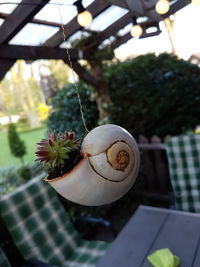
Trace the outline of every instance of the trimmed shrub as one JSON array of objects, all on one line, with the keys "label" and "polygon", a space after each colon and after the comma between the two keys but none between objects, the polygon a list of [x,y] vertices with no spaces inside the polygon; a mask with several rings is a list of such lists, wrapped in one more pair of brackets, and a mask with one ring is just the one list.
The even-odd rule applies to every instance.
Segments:
[{"label": "trimmed shrub", "polygon": [[[199,103],[200,97],[200,70],[197,66],[168,54],[163,54],[156,56],[152,53],[122,62],[118,62],[105,67],[105,75],[108,82],[112,102],[111,107],[112,113],[111,118],[111,122],[119,125],[125,128],[135,136],[144,135],[148,137],[156,134],[162,137],[169,134],[172,135],[180,134],[194,129],[200,122],[199,116],[200,114],[200,107]],[[75,131],[79,136],[83,136],[84,130],[81,118],[79,105],[73,84],[69,84],[58,92],[53,99],[53,112],[50,116],[48,122],[48,129],[58,131],[62,130]],[[81,82],[78,84],[87,126],[89,130],[96,126],[98,121],[98,113],[96,103],[91,100],[91,91],[88,86]]]},{"label": "trimmed shrub", "polygon": [[114,64],[105,68],[105,72],[109,86],[112,102],[112,122],[122,126],[132,133],[136,136],[140,135],[151,136],[155,134],[160,136],[181,134],[189,130],[193,130],[200,122],[200,69],[196,66],[186,61],[177,59],[176,57],[168,54],[163,54],[156,56],[152,54],[148,54],[120,63]]},{"label": "trimmed shrub", "polygon": [[[52,114],[48,117],[47,126],[49,131],[74,131],[78,137],[82,137],[85,132],[81,117],[80,108],[74,86],[73,84],[67,84],[64,88],[59,90],[56,95],[52,100],[53,110]],[[78,92],[79,92],[83,108],[84,115],[88,129],[91,129],[96,126],[98,119],[98,113],[97,108],[95,102],[91,100],[91,91],[87,85],[81,82],[78,85]]]},{"label": "trimmed shrub", "polygon": [[26,149],[24,141],[20,139],[19,135],[16,129],[16,127],[15,125],[11,123],[8,127],[8,138],[11,154],[12,152],[13,156],[20,158],[23,164],[23,157],[26,153]]}]

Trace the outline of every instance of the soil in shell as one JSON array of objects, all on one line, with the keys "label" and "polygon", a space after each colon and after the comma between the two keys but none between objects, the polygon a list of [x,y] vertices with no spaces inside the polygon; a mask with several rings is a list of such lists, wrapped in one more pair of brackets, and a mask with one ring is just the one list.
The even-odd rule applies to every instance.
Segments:
[{"label": "soil in shell", "polygon": [[49,172],[48,179],[49,180],[59,177],[70,171],[83,159],[83,154],[82,156],[79,150],[73,150],[75,151],[71,151],[68,155],[69,155],[69,158],[65,160],[64,165],[62,166],[57,166],[55,167]]}]

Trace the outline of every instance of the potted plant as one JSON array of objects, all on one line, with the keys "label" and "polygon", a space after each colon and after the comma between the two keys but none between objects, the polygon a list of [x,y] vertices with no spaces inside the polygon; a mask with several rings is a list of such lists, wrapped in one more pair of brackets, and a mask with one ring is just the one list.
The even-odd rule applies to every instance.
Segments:
[{"label": "potted plant", "polygon": [[124,129],[116,125],[108,124],[97,127],[88,133],[83,140],[81,145],[80,140],[76,140],[74,132],[69,132],[49,133],[47,139],[42,139],[38,144],[36,155],[38,161],[42,162],[49,167],[49,172],[45,179],[54,189],[64,197],[76,203],[84,205],[93,206],[110,203],[118,199],[128,191],[135,181],[138,173],[140,160],[137,146],[133,137]]},{"label": "potted plant", "polygon": [[45,180],[49,180],[61,177],[66,173],[70,172],[83,158],[83,153],[80,152],[80,147],[79,140],[75,140],[75,134],[72,132],[61,132],[57,133],[53,132],[48,134],[47,139],[42,139],[38,144],[36,153],[35,153],[37,157],[36,161],[39,161],[44,163],[48,170],[48,175]]}]

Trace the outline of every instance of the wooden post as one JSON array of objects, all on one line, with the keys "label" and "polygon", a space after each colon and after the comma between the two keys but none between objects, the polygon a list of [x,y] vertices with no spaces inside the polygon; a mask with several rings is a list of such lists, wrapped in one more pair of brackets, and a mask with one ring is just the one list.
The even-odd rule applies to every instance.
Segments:
[{"label": "wooden post", "polygon": [[[92,69],[93,70],[89,72],[86,68],[80,65],[77,61],[73,61],[73,70],[77,73],[81,80],[82,80],[93,87],[95,94],[96,92],[95,99],[99,112],[99,119],[105,121],[105,119],[109,120],[109,109],[108,107],[110,103],[110,98],[108,90],[107,82],[106,81],[103,73],[103,69],[101,64],[96,64],[92,61],[88,61]],[[68,61],[64,60],[66,64],[70,65]]]},{"label": "wooden post", "polygon": [[109,106],[111,102],[110,96],[109,94],[107,82],[104,76],[102,63],[98,62],[98,63],[88,60],[90,61],[88,61],[91,67],[91,70],[92,74],[96,81],[94,86],[93,87],[96,93],[95,98],[99,112],[99,118],[100,120],[104,120],[104,122],[109,122],[110,113],[109,110]]},{"label": "wooden post", "polygon": [[[144,173],[145,185],[145,190],[148,192],[155,192],[155,173],[153,164],[151,155],[151,151],[147,150],[142,150],[141,148],[142,157],[141,155],[142,160],[142,164]],[[147,138],[143,136],[140,136],[139,139],[139,144],[148,144],[149,142]]]},{"label": "wooden post", "polygon": [[[169,188],[169,176],[168,169],[166,164],[167,160],[166,155],[166,151],[160,150],[155,150],[153,151],[154,155],[155,171],[156,176],[156,180],[158,193],[167,193]],[[160,138],[157,136],[153,136],[151,139],[151,143],[154,144],[158,144],[162,143]]]}]

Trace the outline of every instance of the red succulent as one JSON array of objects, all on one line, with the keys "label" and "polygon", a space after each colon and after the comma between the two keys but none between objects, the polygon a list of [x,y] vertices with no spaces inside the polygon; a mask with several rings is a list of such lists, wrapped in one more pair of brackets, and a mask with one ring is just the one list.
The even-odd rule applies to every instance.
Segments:
[{"label": "red succulent", "polygon": [[78,140],[75,140],[75,134],[72,132],[58,132],[60,133],[50,132],[52,133],[48,133],[48,135],[47,139],[43,139],[38,143],[37,144],[37,150],[35,154],[36,154],[37,158],[36,160],[42,162],[51,166],[52,167],[58,166],[61,167],[64,165],[64,161],[69,158],[69,152],[73,151],[78,149]]}]

